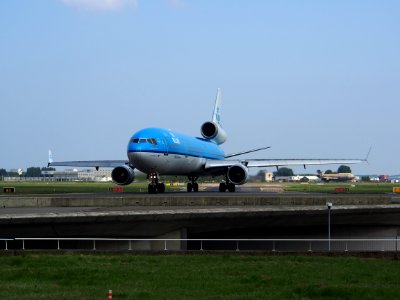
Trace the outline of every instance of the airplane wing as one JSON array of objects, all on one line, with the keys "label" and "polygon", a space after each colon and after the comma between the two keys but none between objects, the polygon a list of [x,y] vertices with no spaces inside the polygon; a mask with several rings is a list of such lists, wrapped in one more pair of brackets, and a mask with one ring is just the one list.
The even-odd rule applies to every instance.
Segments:
[{"label": "airplane wing", "polygon": [[278,167],[283,166],[304,165],[302,166],[311,165],[317,165],[340,164],[353,164],[367,162],[367,159],[250,159],[246,160],[206,160],[205,170],[223,168],[229,167],[237,164],[241,164],[248,167]]},{"label": "airplane wing", "polygon": [[[368,158],[372,148],[370,148],[365,158],[361,159],[255,159],[233,160],[225,159],[227,160],[207,160],[205,166],[205,171],[216,170],[220,170],[237,164],[241,164],[249,168],[254,167],[275,167],[288,166],[303,165],[305,169],[306,165],[318,165],[341,164],[347,164],[368,163]],[[231,157],[243,154],[246,152],[240,152],[233,154],[225,156],[227,157]],[[261,148],[255,149],[248,151],[248,153],[270,148],[268,147]]]},{"label": "airplane wing", "polygon": [[267,147],[263,147],[250,150],[238,152],[236,153],[232,153],[225,156],[225,158],[229,158],[242,155],[245,154],[246,154],[258,151],[268,149],[272,147],[269,146]]},{"label": "airplane wing", "polygon": [[104,168],[114,168],[118,166],[124,165],[130,163],[126,160],[101,160],[99,161],[74,161],[54,162],[50,161],[48,162],[48,166],[59,166],[80,167],[93,167],[97,169],[101,167]]},{"label": "airplane wing", "polygon": [[97,171],[100,167],[103,168],[114,168],[123,165],[128,165],[130,161],[124,160],[110,160],[88,161],[70,161],[54,162],[53,159],[53,155],[51,150],[49,150],[48,153],[48,167],[53,166],[57,166],[78,167],[93,167],[97,169]]},{"label": "airplane wing", "polygon": [[304,165],[302,166],[311,165],[318,165],[341,164],[355,164],[365,162],[367,161],[364,159],[266,159],[268,160],[262,159],[253,159],[244,161],[244,164],[248,167],[273,167],[285,166]]}]

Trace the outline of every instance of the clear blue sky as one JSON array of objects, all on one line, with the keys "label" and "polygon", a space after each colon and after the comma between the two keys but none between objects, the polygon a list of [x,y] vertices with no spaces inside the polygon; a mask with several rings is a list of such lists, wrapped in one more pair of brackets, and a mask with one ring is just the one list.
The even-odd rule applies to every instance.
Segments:
[{"label": "clear blue sky", "polygon": [[[351,166],[355,174],[400,174],[400,58],[400,1],[339,0],[335,1],[274,1],[106,0],[20,0],[0,2],[0,91],[1,127],[0,168],[22,168],[47,165],[47,149],[52,149],[55,160],[125,159],[127,142],[132,134],[141,128],[153,126],[165,127],[198,136],[201,124],[211,117],[216,89],[220,87],[223,94],[222,119],[230,140],[222,147],[228,153],[260,146],[273,146],[269,150],[250,156],[260,158],[356,158],[365,156],[369,146],[373,146],[369,165]],[[302,168],[294,168],[295,172],[303,172]]]}]

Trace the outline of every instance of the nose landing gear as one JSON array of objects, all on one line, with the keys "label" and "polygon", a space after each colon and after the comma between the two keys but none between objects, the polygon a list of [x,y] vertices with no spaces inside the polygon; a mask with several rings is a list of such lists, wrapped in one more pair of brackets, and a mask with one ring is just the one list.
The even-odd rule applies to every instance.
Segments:
[{"label": "nose landing gear", "polygon": [[152,180],[151,181],[148,185],[148,192],[149,194],[164,193],[165,191],[165,184],[159,182],[159,175],[156,173],[151,173],[148,175],[148,179]]}]

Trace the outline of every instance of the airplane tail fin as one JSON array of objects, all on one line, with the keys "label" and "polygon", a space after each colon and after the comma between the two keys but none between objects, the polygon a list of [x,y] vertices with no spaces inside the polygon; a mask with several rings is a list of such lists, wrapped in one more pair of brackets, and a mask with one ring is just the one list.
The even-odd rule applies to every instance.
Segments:
[{"label": "airplane tail fin", "polygon": [[49,166],[52,162],[53,164],[53,159],[52,152],[49,148],[48,153],[48,164]]},{"label": "airplane tail fin", "polygon": [[222,126],[221,121],[220,109],[221,105],[221,95],[219,87],[217,90],[217,94],[216,96],[214,110],[212,118],[212,121],[216,123],[221,126]]},{"label": "airplane tail fin", "polygon": [[221,118],[220,114],[221,100],[220,89],[218,89],[215,101],[215,105],[212,118],[212,121],[208,121],[204,123],[201,127],[201,133],[203,137],[204,138],[213,142],[219,145],[225,142],[227,138],[227,135],[223,128],[222,129]]},{"label": "airplane tail fin", "polygon": [[371,151],[372,150],[372,146],[370,146],[369,150],[364,160],[365,162],[369,163],[368,159]]}]

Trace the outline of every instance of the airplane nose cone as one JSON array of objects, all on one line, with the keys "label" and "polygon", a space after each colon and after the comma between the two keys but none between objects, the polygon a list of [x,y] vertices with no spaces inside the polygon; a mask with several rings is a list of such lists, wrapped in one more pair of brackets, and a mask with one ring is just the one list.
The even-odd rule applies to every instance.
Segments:
[{"label": "airplane nose cone", "polygon": [[129,160],[135,167],[136,168],[142,172],[147,173],[148,173],[153,170],[158,170],[157,165],[158,165],[157,161],[157,156],[153,154],[154,155],[144,152],[131,152],[128,154]]}]

